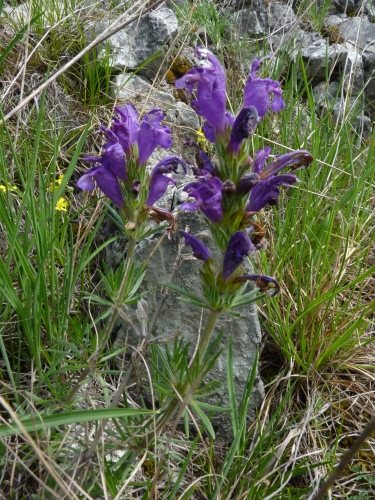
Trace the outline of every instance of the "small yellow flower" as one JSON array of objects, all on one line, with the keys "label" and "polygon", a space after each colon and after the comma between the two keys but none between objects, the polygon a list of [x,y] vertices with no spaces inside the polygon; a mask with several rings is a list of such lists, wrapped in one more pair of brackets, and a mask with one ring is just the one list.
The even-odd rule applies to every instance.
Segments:
[{"label": "small yellow flower", "polygon": [[16,190],[16,186],[12,186],[8,184],[0,184],[0,191],[3,191],[1,192],[6,193],[7,191],[14,192]]},{"label": "small yellow flower", "polygon": [[68,204],[68,200],[61,196],[57,202],[55,209],[58,211],[62,211],[66,212],[68,208],[69,202]]},{"label": "small yellow flower", "polygon": [[208,142],[206,139],[202,129],[201,127],[197,132],[197,141],[199,145],[203,150],[207,152],[208,150],[207,148]]},{"label": "small yellow flower", "polygon": [[56,191],[62,182],[64,177],[63,175],[59,175],[59,176],[54,182],[50,182],[50,185],[48,189],[47,187],[47,191],[51,192]]}]

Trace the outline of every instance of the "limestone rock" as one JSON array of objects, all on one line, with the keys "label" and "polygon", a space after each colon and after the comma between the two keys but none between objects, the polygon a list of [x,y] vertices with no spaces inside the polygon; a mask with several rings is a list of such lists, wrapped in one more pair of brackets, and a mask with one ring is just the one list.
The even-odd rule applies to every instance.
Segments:
[{"label": "limestone rock", "polygon": [[371,119],[363,113],[363,99],[346,95],[343,87],[337,82],[331,82],[328,86],[324,81],[313,88],[313,94],[315,98],[320,116],[324,116],[329,111],[331,116],[335,123],[340,123],[349,116],[354,130],[362,137],[366,138],[370,136],[372,126]]},{"label": "limestone rock", "polygon": [[[221,383],[216,394],[209,397],[206,401],[224,408],[229,406],[229,399],[227,391],[227,380],[226,367],[229,338],[233,336],[233,368],[238,406],[241,401],[241,396],[245,389],[248,375],[254,364],[256,349],[261,345],[261,331],[255,305],[249,305],[238,310],[240,317],[236,317],[223,313],[218,322],[213,339],[223,329],[224,333],[219,347],[222,351],[214,369],[209,375],[208,380],[215,380]],[[171,290],[157,323],[155,335],[159,335],[178,330],[182,332],[185,341],[190,343],[189,353],[192,354],[198,338],[200,328],[204,326],[208,311],[203,311],[203,321],[201,310],[178,300],[178,294]],[[170,241],[165,239],[151,258],[142,287],[143,290],[152,289],[151,293],[147,295],[146,299],[148,303],[149,311],[154,311],[160,298],[160,286],[155,288],[156,285],[169,280],[172,266],[176,258],[180,239],[179,234],[175,233]],[[183,252],[188,258],[183,259],[176,272],[172,281],[179,286],[186,287],[196,295],[202,296],[199,269],[203,266],[201,261],[191,257],[189,250],[184,248]],[[194,212],[181,212],[178,221],[179,227],[184,230],[189,226],[190,232],[194,235],[208,229],[202,216]],[[229,440],[233,438],[230,413],[215,413],[211,420],[218,438]],[[155,235],[140,242],[136,251],[136,259],[142,262],[148,258],[154,248],[159,236]],[[255,410],[262,402],[264,395],[264,388],[261,379],[257,377],[252,395],[249,418],[254,418]],[[125,338],[127,334],[129,342],[137,342],[137,338],[132,338],[132,334],[124,329],[118,333]],[[207,236],[201,239],[213,251],[213,242]],[[213,252],[213,258],[218,259],[218,253]]]},{"label": "limestone rock", "polygon": [[296,21],[296,17],[290,5],[270,0],[267,4],[262,0],[255,0],[251,3],[251,7],[241,8],[233,14],[235,25],[240,35],[261,36],[273,31],[287,32]]},{"label": "limestone rock", "polygon": [[345,41],[350,43],[358,49],[370,53],[375,53],[375,24],[370,22],[366,17],[354,17],[346,20],[339,25],[339,34]]},{"label": "limestone rock", "polygon": [[[161,66],[168,42],[175,37],[178,31],[178,24],[177,17],[171,9],[162,7],[143,16],[137,21],[135,21],[128,26],[114,34],[108,41],[110,54],[113,68],[121,70],[127,69],[128,70],[135,69],[146,63],[144,69],[148,71],[148,76],[155,76]],[[99,33],[108,26],[100,22],[96,27],[96,32]],[[105,57],[106,49],[102,48],[101,57]]]}]

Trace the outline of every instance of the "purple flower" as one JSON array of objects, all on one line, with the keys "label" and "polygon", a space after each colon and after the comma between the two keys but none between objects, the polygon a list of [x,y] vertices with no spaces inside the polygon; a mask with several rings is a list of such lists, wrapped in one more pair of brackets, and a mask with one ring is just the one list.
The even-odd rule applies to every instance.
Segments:
[{"label": "purple flower", "polygon": [[300,167],[304,168],[310,165],[313,161],[313,157],[308,151],[302,150],[299,150],[287,153],[280,156],[268,164],[259,174],[261,179],[264,179],[272,175],[275,175],[286,167],[291,167],[293,171],[300,168]]},{"label": "purple flower", "polygon": [[257,212],[268,204],[272,205],[276,205],[280,191],[279,186],[284,185],[289,186],[298,180],[294,174],[290,174],[276,175],[282,170],[287,167],[291,167],[295,169],[302,166],[306,168],[313,160],[312,155],[306,151],[300,150],[285,154],[278,157],[261,170],[269,153],[269,148],[265,148],[265,150],[257,152],[258,156],[254,164],[254,170],[259,176],[260,181],[255,186],[251,188],[249,202],[246,208],[247,212]]},{"label": "purple flower", "polygon": [[280,286],[276,279],[266,275],[250,274],[248,275],[244,275],[236,278],[235,280],[236,282],[255,281],[256,286],[263,292],[267,293],[271,296],[275,296],[280,290]]},{"label": "purple flower", "polygon": [[209,174],[201,177],[199,181],[190,183],[182,189],[197,200],[194,202],[186,202],[181,204],[180,208],[183,210],[195,211],[199,208],[206,216],[210,220],[215,223],[220,221],[223,215],[222,208],[222,183],[220,179]]},{"label": "purple flower", "polygon": [[138,113],[134,106],[130,102],[121,107],[116,107],[115,110],[122,120],[115,118],[112,128],[113,133],[117,136],[119,142],[127,154],[130,154],[130,149],[133,144],[137,142],[140,125],[138,119]]},{"label": "purple flower", "polygon": [[282,175],[272,176],[259,182],[251,189],[249,202],[246,208],[246,212],[258,212],[268,204],[271,205],[276,205],[278,197],[280,193],[279,186],[283,185],[285,186],[289,186],[298,181],[296,176],[292,174],[284,174]]},{"label": "purple flower", "polygon": [[225,110],[226,106],[226,77],[225,72],[218,58],[207,49],[203,47],[196,47],[195,54],[202,58],[206,59],[211,63],[212,67],[202,67],[191,69],[181,78],[176,81],[176,87],[180,89],[186,88],[191,94],[196,84],[197,88],[197,100],[191,102],[191,104],[198,114],[202,116],[213,129],[216,133],[221,133],[225,130],[226,122]]},{"label": "purple flower", "polygon": [[[216,140],[216,136],[215,127],[212,126],[206,122],[202,128],[203,131],[207,140],[213,144]],[[235,118],[229,111],[225,111],[224,122],[224,130],[229,129],[227,128],[231,129],[234,123],[235,119]]]},{"label": "purple flower", "polygon": [[251,251],[255,251],[256,249],[245,232],[240,231],[236,231],[230,238],[224,258],[222,275],[224,280],[227,280],[233,273],[237,268],[245,259]]},{"label": "purple flower", "polygon": [[138,135],[139,162],[141,165],[145,163],[158,145],[164,148],[168,148],[172,145],[171,130],[168,126],[160,124],[165,117],[165,113],[160,110],[156,109],[151,111],[143,117]]},{"label": "purple flower", "polygon": [[188,245],[192,247],[193,254],[196,258],[201,260],[206,261],[207,259],[212,257],[211,253],[209,250],[199,239],[187,232],[180,230],[181,235],[185,238],[185,245]]},{"label": "purple flower", "polygon": [[249,192],[254,186],[260,182],[260,179],[258,174],[254,173],[248,173],[250,174],[245,174],[240,180],[237,186],[236,190],[237,194],[244,194]]},{"label": "purple flower", "polygon": [[232,151],[236,154],[238,154],[239,149],[244,139],[249,137],[250,133],[254,131],[257,125],[259,120],[257,110],[254,106],[249,106],[242,109],[234,121],[232,129],[228,146],[228,149]]},{"label": "purple flower", "polygon": [[267,147],[262,150],[255,151],[255,155],[253,167],[253,172],[257,174],[259,174],[263,168],[269,156],[271,151],[271,147]]},{"label": "purple flower", "polygon": [[[244,95],[244,107],[253,106],[257,109],[259,118],[263,118],[263,117],[269,109],[276,112],[280,111],[285,107],[285,103],[282,97],[282,92],[280,88],[280,83],[268,78],[264,79],[258,78],[258,72],[263,62],[262,60],[255,58],[250,71],[245,88]],[[272,104],[270,98],[270,94],[273,94],[273,99]]]},{"label": "purple flower", "polygon": [[78,180],[77,184],[80,189],[85,190],[91,190],[95,188],[94,178],[98,186],[109,199],[121,209],[124,203],[120,185],[117,177],[126,180],[126,163],[123,148],[118,144],[107,145],[104,149],[102,157],[91,156],[85,157],[86,161],[99,163],[99,165],[91,168]]},{"label": "purple flower", "polygon": [[182,166],[186,175],[187,167],[186,162],[182,158],[175,156],[168,156],[158,163],[154,168],[151,173],[151,182],[150,186],[149,193],[146,203],[147,206],[151,206],[164,195],[165,192],[169,183],[177,184],[173,178],[168,177],[163,174],[165,174],[173,172],[177,173],[178,166],[182,164]]}]

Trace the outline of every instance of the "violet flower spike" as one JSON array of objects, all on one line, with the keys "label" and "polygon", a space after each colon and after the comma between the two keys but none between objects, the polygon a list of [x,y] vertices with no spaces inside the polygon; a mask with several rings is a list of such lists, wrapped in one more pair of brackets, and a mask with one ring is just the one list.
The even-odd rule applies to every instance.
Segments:
[{"label": "violet flower spike", "polygon": [[161,122],[165,117],[165,113],[158,109],[154,109],[144,116],[140,126],[138,137],[139,161],[141,165],[147,162],[148,159],[158,145],[164,148],[168,148],[172,146],[171,129],[167,126],[162,124]]},{"label": "violet flower spike", "polygon": [[149,190],[149,194],[146,203],[147,206],[152,206],[158,200],[163,196],[167,188],[170,183],[176,184],[176,181],[172,178],[163,175],[173,172],[177,173],[178,166],[181,165],[183,168],[185,175],[187,171],[187,166],[185,161],[181,158],[176,156],[169,156],[165,158],[155,166],[151,173],[151,182]]},{"label": "violet flower spike", "polygon": [[77,185],[81,190],[91,190],[95,188],[94,178],[98,186],[111,201],[121,209],[124,203],[121,188],[117,177],[126,180],[126,163],[123,149],[119,143],[106,147],[103,152],[102,157],[91,156],[85,157],[86,161],[99,163],[99,165],[91,168],[78,180]]},{"label": "violet flower spike", "polygon": [[180,234],[185,238],[185,245],[192,247],[193,255],[198,259],[205,261],[213,256],[209,250],[199,239],[187,232],[180,230]]},{"label": "violet flower spike", "polygon": [[216,133],[221,133],[225,130],[226,120],[225,110],[226,106],[226,77],[225,72],[218,58],[206,48],[202,47],[196,47],[195,52],[200,58],[206,59],[211,63],[212,67],[204,67],[194,68],[190,70],[182,77],[176,81],[175,86],[180,89],[186,88],[190,94],[197,85],[197,99],[191,103],[196,112],[203,117]]},{"label": "violet flower spike", "polygon": [[[255,58],[251,68],[251,70],[247,80],[244,92],[244,107],[253,106],[257,109],[259,118],[262,119],[269,109],[275,112],[281,111],[285,107],[285,103],[282,97],[282,92],[280,88],[280,83],[268,78],[264,79],[258,78],[258,71],[263,62],[262,60]],[[271,93],[273,96],[272,104],[270,98]]]},{"label": "violet flower spike", "polygon": [[225,255],[224,255],[222,276],[226,281],[243,262],[250,252],[256,250],[255,246],[252,243],[246,233],[240,231],[236,231],[230,238]]},{"label": "violet flower spike", "polygon": [[189,196],[196,198],[195,202],[186,202],[181,204],[180,209],[182,210],[195,211],[199,208],[208,219],[214,223],[220,222],[223,216],[222,207],[222,181],[218,178],[207,174],[199,178],[199,181],[190,183],[184,187],[183,191],[188,192]]},{"label": "violet flower spike", "polygon": [[250,134],[254,131],[259,121],[257,110],[253,105],[248,107],[244,107],[240,112],[234,122],[233,125],[228,146],[228,150],[232,151],[236,156],[243,141],[248,138]]}]

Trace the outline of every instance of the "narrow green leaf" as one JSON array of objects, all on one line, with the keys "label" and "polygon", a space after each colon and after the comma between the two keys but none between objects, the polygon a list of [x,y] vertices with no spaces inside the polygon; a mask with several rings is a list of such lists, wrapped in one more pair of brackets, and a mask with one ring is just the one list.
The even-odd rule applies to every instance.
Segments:
[{"label": "narrow green leaf", "polygon": [[[149,415],[155,412],[152,411],[128,408],[107,408],[103,409],[73,411],[50,415],[40,415],[40,420],[37,420],[36,414],[33,418],[21,419],[21,423],[27,432],[33,432],[63,425],[68,425],[91,421],[98,421],[106,419],[134,416]],[[18,434],[22,434],[22,430],[13,422],[10,424],[6,424],[0,425],[0,437],[10,436]]]}]

